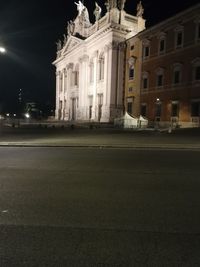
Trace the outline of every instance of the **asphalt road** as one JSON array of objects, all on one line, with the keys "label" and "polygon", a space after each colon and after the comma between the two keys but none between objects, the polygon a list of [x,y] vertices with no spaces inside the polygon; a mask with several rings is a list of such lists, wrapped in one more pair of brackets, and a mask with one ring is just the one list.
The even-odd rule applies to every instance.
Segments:
[{"label": "asphalt road", "polygon": [[86,148],[0,147],[0,267],[19,266],[36,267],[40,266],[95,267],[116,267],[121,266],[128,267],[146,266],[159,267],[172,266],[190,267],[200,266],[200,160],[200,151],[184,150],[154,150],[114,149]]}]

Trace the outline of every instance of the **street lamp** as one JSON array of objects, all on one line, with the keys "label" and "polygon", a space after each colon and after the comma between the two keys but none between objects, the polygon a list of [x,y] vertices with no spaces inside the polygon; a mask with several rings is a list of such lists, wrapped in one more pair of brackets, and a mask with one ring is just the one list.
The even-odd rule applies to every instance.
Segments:
[{"label": "street lamp", "polygon": [[6,53],[6,49],[4,47],[0,47],[0,53]]}]

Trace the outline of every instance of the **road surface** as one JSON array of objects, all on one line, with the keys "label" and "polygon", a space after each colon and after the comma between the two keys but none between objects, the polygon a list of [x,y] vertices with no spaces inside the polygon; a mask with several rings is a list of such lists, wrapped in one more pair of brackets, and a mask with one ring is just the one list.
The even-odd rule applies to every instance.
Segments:
[{"label": "road surface", "polygon": [[42,266],[97,267],[104,266],[113,267],[122,266],[126,267],[139,266],[174,266],[189,267],[200,266],[200,164],[200,151],[186,150],[153,150],[85,148],[39,147],[0,147],[0,267],[21,266],[34,267]]}]

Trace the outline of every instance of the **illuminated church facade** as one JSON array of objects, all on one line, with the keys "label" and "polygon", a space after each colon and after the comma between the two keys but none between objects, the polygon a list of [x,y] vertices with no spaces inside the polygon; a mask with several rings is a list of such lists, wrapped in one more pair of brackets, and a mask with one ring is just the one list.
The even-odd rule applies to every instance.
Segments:
[{"label": "illuminated church facade", "polygon": [[107,13],[102,17],[102,9],[96,2],[94,5],[94,12],[95,22],[91,24],[88,9],[81,1],[75,2],[77,6],[77,16],[74,21],[68,21],[67,31],[63,41],[58,41],[57,46],[57,58],[53,63],[56,68],[56,107],[55,116],[57,120],[76,121],[111,122],[117,117],[121,116],[124,111],[124,93],[125,71],[124,67],[125,57],[125,41],[134,36],[145,29],[145,21],[142,17],[143,9],[141,5],[137,5],[137,12],[136,16],[128,14],[124,11],[125,0],[108,0],[105,2]]}]

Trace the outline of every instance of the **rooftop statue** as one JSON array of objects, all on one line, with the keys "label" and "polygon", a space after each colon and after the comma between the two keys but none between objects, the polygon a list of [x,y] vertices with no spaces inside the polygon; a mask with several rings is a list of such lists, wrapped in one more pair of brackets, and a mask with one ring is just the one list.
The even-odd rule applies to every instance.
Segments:
[{"label": "rooftop statue", "polygon": [[126,0],[118,0],[118,6],[119,10],[124,10],[124,8]]},{"label": "rooftop statue", "polygon": [[69,22],[68,20],[67,31],[68,36],[72,35],[74,32],[74,30],[75,26],[73,21],[71,19]]},{"label": "rooftop statue", "polygon": [[62,48],[62,44],[61,40],[58,40],[56,43],[57,47],[57,51],[60,51]]},{"label": "rooftop statue", "polygon": [[137,6],[137,15],[135,16],[140,17],[142,17],[144,12],[144,9],[142,5],[141,1],[140,1]]},{"label": "rooftop statue", "polygon": [[78,16],[82,16],[81,15],[85,7],[81,1],[78,1],[78,3],[74,2],[77,6]]},{"label": "rooftop statue", "polygon": [[96,7],[94,11],[95,19],[97,21],[101,18],[101,14],[102,10],[101,8],[97,3],[96,1],[95,4]]},{"label": "rooftop statue", "polygon": [[78,1],[78,3],[74,2],[77,6],[78,16],[79,20],[84,23],[89,25],[90,24],[89,17],[88,9],[85,7],[81,1]]}]

